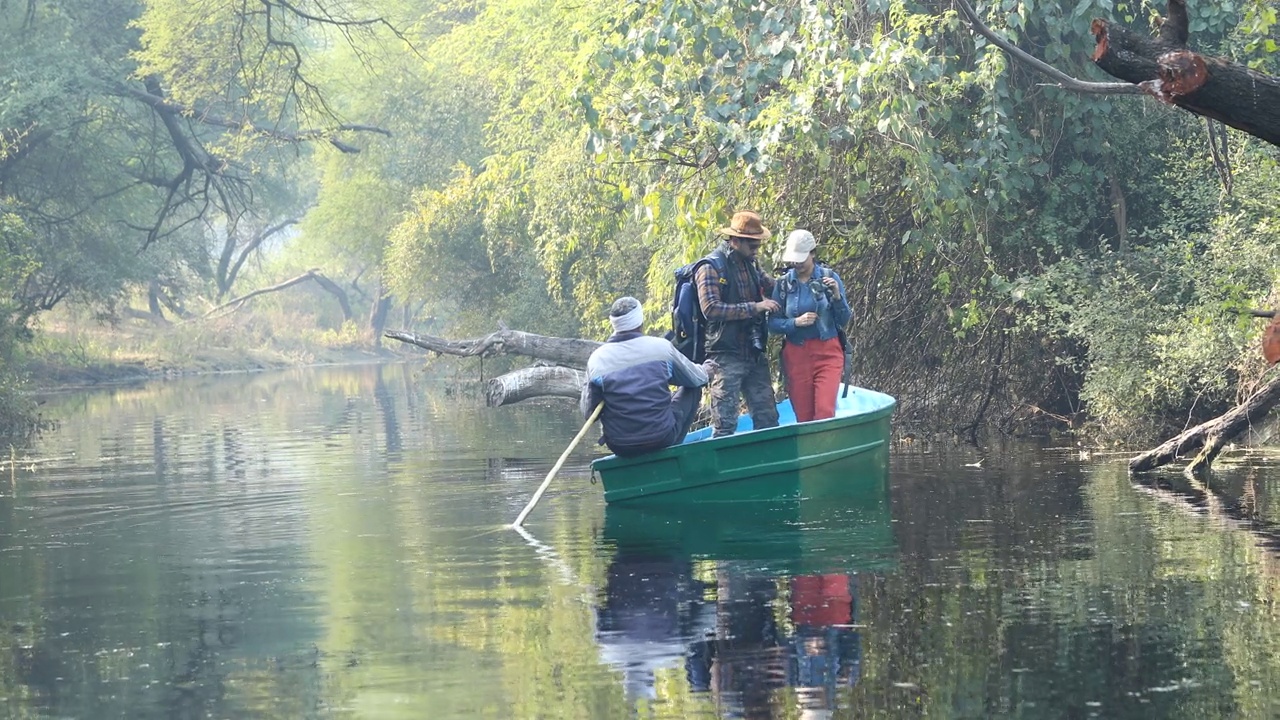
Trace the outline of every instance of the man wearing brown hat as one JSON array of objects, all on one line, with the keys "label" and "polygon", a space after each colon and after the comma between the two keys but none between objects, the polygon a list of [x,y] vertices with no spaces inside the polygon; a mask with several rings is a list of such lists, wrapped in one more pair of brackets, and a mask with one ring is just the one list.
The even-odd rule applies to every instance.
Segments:
[{"label": "man wearing brown hat", "polygon": [[772,235],[753,211],[741,211],[734,214],[728,227],[716,231],[726,238],[699,268],[696,275],[699,303],[706,320],[706,352],[712,369],[710,385],[712,420],[715,436],[731,435],[737,430],[739,397],[746,400],[754,430],[778,426],[778,419],[765,343],[767,335],[764,313],[778,311],[779,305],[770,298],[774,280],[759,268],[756,258],[761,243]]}]

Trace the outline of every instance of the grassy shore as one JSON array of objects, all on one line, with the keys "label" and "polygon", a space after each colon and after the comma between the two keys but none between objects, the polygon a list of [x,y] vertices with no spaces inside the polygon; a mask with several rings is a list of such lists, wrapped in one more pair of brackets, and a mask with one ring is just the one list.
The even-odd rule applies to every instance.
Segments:
[{"label": "grassy shore", "polygon": [[37,392],[68,388],[198,374],[249,372],[307,365],[342,364],[372,362],[404,354],[400,347],[375,348],[369,331],[348,323],[337,329],[315,329],[312,318],[267,317],[247,314],[200,322],[157,324],[144,320],[106,322],[69,313],[54,313],[42,318],[35,338],[22,362],[29,386]]}]

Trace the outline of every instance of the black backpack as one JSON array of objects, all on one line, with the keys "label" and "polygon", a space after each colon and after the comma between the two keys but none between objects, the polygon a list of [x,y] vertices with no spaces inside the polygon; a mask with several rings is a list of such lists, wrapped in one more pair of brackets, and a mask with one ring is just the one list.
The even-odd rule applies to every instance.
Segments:
[{"label": "black backpack", "polygon": [[723,257],[714,253],[674,270],[674,289],[671,309],[672,315],[672,330],[665,336],[681,353],[695,363],[702,363],[706,356],[705,338],[706,334],[706,319],[702,312],[697,290],[696,273],[701,266],[708,263],[712,264],[723,278],[725,266]]}]

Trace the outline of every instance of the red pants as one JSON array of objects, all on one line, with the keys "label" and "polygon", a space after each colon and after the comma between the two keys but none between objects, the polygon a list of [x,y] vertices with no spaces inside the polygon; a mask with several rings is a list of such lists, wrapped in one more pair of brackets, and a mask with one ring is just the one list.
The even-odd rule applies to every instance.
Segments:
[{"label": "red pants", "polygon": [[852,619],[852,606],[853,600],[850,588],[850,576],[842,574],[821,574],[823,575],[797,576],[791,580],[791,619],[795,624],[822,627],[850,623]]},{"label": "red pants", "polygon": [[844,364],[843,352],[838,337],[827,340],[809,339],[801,345],[784,342],[782,356],[788,391],[798,422],[803,422],[834,417],[836,400]]}]

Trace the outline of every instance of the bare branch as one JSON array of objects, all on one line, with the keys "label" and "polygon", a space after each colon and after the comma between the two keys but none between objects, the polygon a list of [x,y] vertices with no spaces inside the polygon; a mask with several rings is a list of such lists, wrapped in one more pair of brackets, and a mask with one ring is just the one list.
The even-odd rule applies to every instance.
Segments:
[{"label": "bare branch", "polygon": [[981,20],[966,0],[954,0],[957,7],[974,31],[981,35],[994,44],[1015,60],[1055,80],[1059,87],[1077,92],[1092,94],[1118,94],[1141,95],[1144,90],[1132,84],[1121,82],[1097,82],[1080,80],[1067,74],[1031,55],[996,33]]},{"label": "bare branch", "polygon": [[277,233],[299,222],[299,218],[289,218],[275,225],[269,227],[254,235],[243,247],[233,262],[232,258],[235,253],[236,241],[234,228],[228,228],[228,237],[221,255],[216,280],[219,287],[219,296],[229,291],[247,259],[266,240]]},{"label": "bare branch", "polygon": [[[346,29],[353,28],[369,28],[375,26],[380,26],[391,32],[396,38],[405,43],[409,50],[420,58],[425,59],[405,33],[398,28],[392,23],[381,16],[372,18],[360,19],[340,19],[321,7],[325,14],[321,16],[305,12],[286,0],[276,0],[277,4],[298,17],[314,22],[342,28],[348,40],[352,37],[346,33]],[[272,4],[269,0],[262,0],[263,4],[268,6]]]},{"label": "bare branch", "polygon": [[220,116],[207,109],[196,107],[188,107],[170,102],[162,96],[127,86],[120,86],[120,92],[142,102],[163,113],[170,113],[187,117],[201,124],[240,130],[247,130],[275,140],[290,143],[308,142],[318,140],[326,140],[342,151],[348,153],[357,153],[361,150],[336,139],[335,134],[342,131],[373,132],[392,137],[391,131],[371,125],[343,124],[331,130],[313,129],[292,132],[260,126],[248,118],[237,119]]},{"label": "bare branch", "polygon": [[232,311],[237,310],[253,298],[261,295],[283,290],[316,277],[319,273],[319,269],[312,269],[300,275],[272,286],[256,290],[228,301],[208,311],[202,318],[208,318],[224,310],[231,309]]}]

